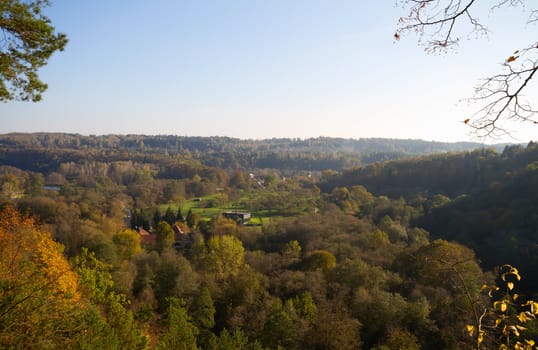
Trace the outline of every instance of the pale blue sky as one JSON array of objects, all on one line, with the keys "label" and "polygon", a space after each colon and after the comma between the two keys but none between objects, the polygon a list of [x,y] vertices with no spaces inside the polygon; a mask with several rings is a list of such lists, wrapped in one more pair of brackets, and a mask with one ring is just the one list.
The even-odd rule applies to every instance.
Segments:
[{"label": "pale blue sky", "polygon": [[[70,40],[65,51],[55,55],[41,72],[41,77],[50,85],[41,103],[8,102],[0,105],[0,133],[45,131],[72,132],[84,134],[171,134],[193,136],[219,135],[243,138],[308,137],[326,136],[352,138],[370,137],[415,138],[444,141],[469,140],[468,129],[462,122],[474,110],[458,100],[471,96],[478,79],[499,71],[499,64],[514,50],[531,42],[536,30],[535,26],[524,26],[525,15],[518,11],[486,12],[479,17],[491,26],[493,32],[489,39],[464,41],[457,52],[444,55],[426,55],[414,36],[407,36],[395,44],[393,38],[397,21],[404,12],[391,0],[111,0],[76,1],[69,0],[54,0],[47,12],[58,30],[66,33]],[[528,125],[510,124],[515,140],[525,142],[534,138],[538,128]]]}]

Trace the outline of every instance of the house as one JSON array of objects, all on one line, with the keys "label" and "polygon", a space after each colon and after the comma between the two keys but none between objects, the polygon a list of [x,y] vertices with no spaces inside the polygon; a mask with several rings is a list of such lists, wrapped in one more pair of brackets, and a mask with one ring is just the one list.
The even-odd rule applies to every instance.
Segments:
[{"label": "house", "polygon": [[249,221],[251,217],[251,213],[249,212],[248,212],[228,211],[230,212],[226,212],[222,213],[223,217],[234,220],[235,221],[239,224],[243,224]]},{"label": "house", "polygon": [[138,228],[138,232],[139,234],[141,239],[141,243],[144,245],[152,245],[156,244],[156,235],[149,232],[143,228],[141,227]]},{"label": "house", "polygon": [[182,229],[178,224],[174,224],[176,225],[173,225],[174,235],[174,242],[173,247],[177,249],[183,248],[189,246],[192,242],[192,235],[188,233],[185,233]]}]

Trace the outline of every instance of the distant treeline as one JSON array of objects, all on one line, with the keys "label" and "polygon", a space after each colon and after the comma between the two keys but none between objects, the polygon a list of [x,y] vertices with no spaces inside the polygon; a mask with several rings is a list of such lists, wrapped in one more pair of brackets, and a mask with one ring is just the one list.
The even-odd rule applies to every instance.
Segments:
[{"label": "distant treeline", "polygon": [[50,172],[61,163],[81,160],[112,161],[132,160],[139,162],[152,162],[162,156],[172,156],[184,160],[194,160],[203,166],[227,169],[275,169],[283,171],[321,171],[329,169],[338,171],[363,165],[417,155],[471,150],[487,147],[483,144],[466,142],[452,143],[433,142],[420,140],[406,140],[373,138],[367,139],[349,139],[324,137],[305,139],[276,138],[263,140],[244,140],[226,137],[192,137],[165,135],[154,136],[134,135],[120,135],[86,136],[75,134],[53,133],[15,133],[0,135],[0,164],[15,166],[22,169],[44,172]]}]

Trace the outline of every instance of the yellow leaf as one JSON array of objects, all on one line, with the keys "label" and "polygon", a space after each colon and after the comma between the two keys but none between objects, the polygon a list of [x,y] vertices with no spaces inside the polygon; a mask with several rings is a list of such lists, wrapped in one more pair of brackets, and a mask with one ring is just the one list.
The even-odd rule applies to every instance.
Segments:
[{"label": "yellow leaf", "polygon": [[518,281],[520,279],[519,272],[517,268],[513,267],[511,267],[510,273],[515,275],[518,277]]},{"label": "yellow leaf", "polygon": [[523,323],[528,322],[526,321],[534,320],[535,318],[535,317],[531,312],[527,311],[523,312],[521,312],[517,317],[520,322]]},{"label": "yellow leaf", "polygon": [[514,283],[512,282],[507,282],[507,286],[509,290],[512,290],[514,287]]},{"label": "yellow leaf", "polygon": [[484,331],[480,331],[478,336],[477,341],[478,343],[482,343],[484,338]]},{"label": "yellow leaf", "polygon": [[493,307],[496,309],[500,309],[501,312],[505,312],[507,310],[507,306],[505,302],[506,301],[497,301],[493,303]]},{"label": "yellow leaf", "polygon": [[501,320],[503,319],[499,318],[495,320],[495,326],[497,326],[503,321]]},{"label": "yellow leaf", "polygon": [[515,326],[510,326],[508,327],[510,331],[517,336],[521,335],[520,334],[518,330]]},{"label": "yellow leaf", "polygon": [[512,297],[514,301],[518,299],[519,296],[516,292]]},{"label": "yellow leaf", "polygon": [[493,295],[493,291],[498,291],[499,289],[499,287],[494,286],[489,290],[488,295],[491,298]]},{"label": "yellow leaf", "polygon": [[472,338],[474,331],[474,326],[472,325],[466,325],[466,331],[468,332],[469,336],[471,336]]},{"label": "yellow leaf", "polygon": [[525,303],[526,304],[521,304],[522,307],[529,306],[530,308],[530,314],[537,315],[538,313],[538,303],[535,302],[531,300],[530,300]]}]

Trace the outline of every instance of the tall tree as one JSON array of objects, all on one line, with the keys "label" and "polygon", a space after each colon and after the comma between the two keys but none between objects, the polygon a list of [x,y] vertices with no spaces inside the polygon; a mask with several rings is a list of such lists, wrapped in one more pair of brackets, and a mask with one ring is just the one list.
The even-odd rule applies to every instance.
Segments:
[{"label": "tall tree", "polygon": [[0,43],[0,101],[5,101],[15,99],[26,101],[30,100],[35,102],[41,100],[43,92],[47,89],[47,85],[40,80],[37,73],[38,69],[46,64],[48,60],[54,52],[63,50],[68,41],[66,35],[62,33],[56,33],[49,18],[43,15],[42,9],[50,4],[48,0],[1,0],[0,5],[0,29],[2,36]]},{"label": "tall tree", "polygon": [[186,217],[186,222],[189,228],[193,228],[195,227],[197,223],[197,219],[195,214],[193,213],[191,209],[189,209],[189,210]]},{"label": "tall tree", "polygon": [[185,222],[185,219],[182,212],[181,204],[178,204],[178,208],[176,216],[177,221],[184,222]]},{"label": "tall tree", "polygon": [[161,251],[167,248],[171,248],[174,241],[174,232],[171,226],[165,221],[162,221],[157,224],[156,230],[156,237],[158,250]]},{"label": "tall tree", "polygon": [[64,347],[73,344],[69,336],[78,334],[74,313],[76,308],[81,306],[81,297],[78,286],[77,277],[62,254],[60,245],[53,241],[50,235],[39,228],[33,219],[24,216],[13,209],[5,208],[0,211],[0,327],[0,348],[14,349],[19,348],[41,348]]},{"label": "tall tree", "polygon": [[209,239],[207,243],[207,254],[204,262],[207,269],[216,274],[217,278],[220,280],[226,279],[227,277],[237,275],[244,264],[245,251],[241,241],[236,237],[228,235],[224,235],[220,236],[215,236]]},{"label": "tall tree", "polygon": [[167,222],[168,224],[173,225],[176,221],[176,216],[173,212],[170,206],[167,209],[163,218],[163,220]]},{"label": "tall tree", "polygon": [[196,334],[198,333],[198,329],[192,324],[185,308],[181,305],[181,301],[172,297],[169,301],[169,307],[166,322],[166,330],[159,338],[156,349],[159,349],[197,350],[196,341]]}]

